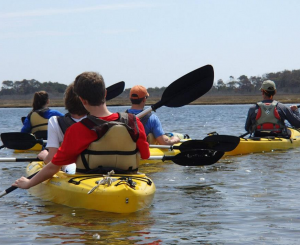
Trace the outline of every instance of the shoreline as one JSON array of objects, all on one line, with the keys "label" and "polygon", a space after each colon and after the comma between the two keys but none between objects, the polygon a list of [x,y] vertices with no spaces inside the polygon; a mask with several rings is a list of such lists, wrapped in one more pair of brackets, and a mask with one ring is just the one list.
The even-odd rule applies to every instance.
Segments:
[{"label": "shoreline", "polygon": [[[262,95],[221,95],[218,94],[214,95],[204,95],[188,105],[224,105],[245,104],[254,104],[262,99]],[[12,99],[14,100],[6,99],[0,99],[0,108],[27,108],[32,106],[32,100],[24,99]],[[296,94],[277,94],[274,99],[282,103],[287,104],[300,104],[300,95]],[[116,98],[107,102],[107,106],[130,106],[131,104],[129,100],[124,98]],[[50,107],[64,107],[64,99],[50,99]],[[160,97],[151,98],[149,97],[147,101],[146,106],[152,105],[160,101]]]}]

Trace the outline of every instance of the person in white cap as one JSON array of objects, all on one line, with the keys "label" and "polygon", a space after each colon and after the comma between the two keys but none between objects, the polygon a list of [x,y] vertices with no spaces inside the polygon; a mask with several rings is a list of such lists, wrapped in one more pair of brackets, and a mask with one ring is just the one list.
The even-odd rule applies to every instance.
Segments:
[{"label": "person in white cap", "polygon": [[277,101],[273,99],[273,98],[276,93],[276,85],[272,80],[267,80],[262,83],[260,90],[262,93],[263,100],[257,103],[249,109],[248,114],[245,125],[245,130],[252,135],[259,137],[268,136],[290,137],[289,131],[286,126],[284,121],[287,120],[293,127],[300,128],[300,115],[297,106],[295,105],[288,107]]},{"label": "person in white cap", "polygon": [[[163,129],[160,121],[158,117],[153,113],[149,113],[142,118],[140,120],[144,126],[146,134],[148,138],[151,133],[154,137],[157,143],[161,145],[172,145],[180,142],[180,138],[176,135],[171,137],[166,136]],[[130,91],[130,99],[132,104],[131,108],[126,111],[126,112],[131,113],[136,115],[140,113],[144,108],[146,101],[149,96],[149,94],[147,90],[144,86],[139,85],[133,86]],[[154,142],[149,142],[152,143]]]}]

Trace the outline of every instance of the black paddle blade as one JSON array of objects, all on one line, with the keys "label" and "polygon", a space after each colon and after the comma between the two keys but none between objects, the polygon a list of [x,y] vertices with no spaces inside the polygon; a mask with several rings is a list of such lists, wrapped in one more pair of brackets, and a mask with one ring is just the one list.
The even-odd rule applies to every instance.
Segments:
[{"label": "black paddle blade", "polygon": [[174,156],[165,156],[163,160],[170,160],[179,165],[184,166],[200,166],[211,165],[217,162],[224,154],[224,152],[205,149],[202,150],[195,150],[185,151],[178,154]]},{"label": "black paddle blade", "polygon": [[157,109],[161,106],[174,107],[180,107],[188,104],[197,99],[201,96],[208,92],[211,88],[213,84],[214,76],[214,71],[212,65],[206,65],[191,72],[181,77],[168,86],[163,93],[161,101],[152,106],[153,110]]},{"label": "black paddle blade", "polygon": [[231,151],[232,147],[229,145],[220,143],[220,142],[211,141],[197,140],[190,140],[183,142],[181,145],[177,146],[173,146],[173,149],[177,149],[181,151],[181,152],[185,151],[201,149],[209,149],[219,151]]},{"label": "black paddle blade", "polygon": [[240,138],[235,136],[223,135],[212,135],[204,138],[203,141],[209,142],[209,143],[213,144],[213,149],[219,151],[223,151],[225,152],[234,150],[236,148],[240,141]]},{"label": "black paddle blade", "polygon": [[26,150],[31,148],[36,144],[40,142],[40,141],[35,138],[32,134],[26,133],[16,132],[12,132],[10,133],[2,133],[1,135],[1,139],[3,143],[3,144],[6,148],[20,150]]},{"label": "black paddle blade", "polygon": [[34,133],[34,135],[36,139],[40,139],[47,140],[48,134],[47,130],[42,130],[44,131],[38,131]]},{"label": "black paddle blade", "polygon": [[125,86],[125,82],[123,81],[121,81],[106,88],[107,92],[106,101],[110,100],[120,95],[124,90]]}]

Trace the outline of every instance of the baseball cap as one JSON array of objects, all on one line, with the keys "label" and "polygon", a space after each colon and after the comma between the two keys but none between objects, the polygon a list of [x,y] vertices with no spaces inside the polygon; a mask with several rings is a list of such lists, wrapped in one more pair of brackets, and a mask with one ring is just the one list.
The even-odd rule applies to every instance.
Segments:
[{"label": "baseball cap", "polygon": [[271,91],[269,92],[274,91],[276,90],[276,86],[274,82],[270,80],[267,80],[263,82],[261,86],[260,90]]},{"label": "baseball cap", "polygon": [[130,99],[141,99],[147,96],[149,96],[149,93],[148,93],[146,88],[145,87],[140,85],[135,85],[137,86],[132,87],[130,91]]}]

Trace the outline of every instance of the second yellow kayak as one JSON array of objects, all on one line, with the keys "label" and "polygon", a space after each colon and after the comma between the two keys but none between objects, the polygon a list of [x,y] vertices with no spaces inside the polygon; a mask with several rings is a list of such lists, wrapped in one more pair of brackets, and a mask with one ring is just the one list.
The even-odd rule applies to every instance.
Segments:
[{"label": "second yellow kayak", "polygon": [[236,148],[232,151],[226,152],[225,155],[239,155],[253,153],[258,153],[274,151],[279,150],[286,150],[288,149],[300,147],[300,132],[296,129],[289,128],[290,132],[291,130],[291,135],[290,139],[274,137],[260,137],[246,138],[242,138],[241,137],[240,142]]}]

